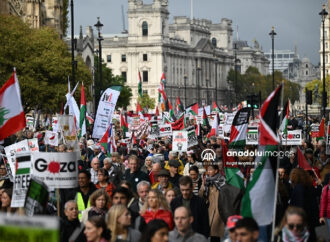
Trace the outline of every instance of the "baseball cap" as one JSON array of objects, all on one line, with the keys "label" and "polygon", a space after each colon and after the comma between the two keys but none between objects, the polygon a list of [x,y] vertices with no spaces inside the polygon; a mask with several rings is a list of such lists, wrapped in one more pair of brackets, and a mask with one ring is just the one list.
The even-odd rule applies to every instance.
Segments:
[{"label": "baseball cap", "polygon": [[237,221],[243,218],[242,216],[238,215],[235,215],[228,217],[226,227],[227,225],[227,229],[231,229],[235,228],[236,224]]}]

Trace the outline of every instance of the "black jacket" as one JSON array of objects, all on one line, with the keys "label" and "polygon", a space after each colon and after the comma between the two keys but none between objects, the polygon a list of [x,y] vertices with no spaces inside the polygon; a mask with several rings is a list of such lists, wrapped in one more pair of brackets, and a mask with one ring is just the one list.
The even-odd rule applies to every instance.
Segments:
[{"label": "black jacket", "polygon": [[127,169],[124,174],[123,179],[124,180],[128,181],[131,185],[132,186],[132,190],[136,193],[137,193],[137,189],[136,186],[139,182],[143,180],[146,181],[150,182],[149,177],[147,174],[139,170],[138,171],[134,173],[130,173],[130,169]]},{"label": "black jacket", "polygon": [[[194,220],[192,224],[192,229],[196,232],[202,234],[206,237],[208,237],[210,232],[208,210],[206,203],[204,199],[195,195],[193,195],[190,201],[190,208],[192,215],[194,218]],[[181,206],[183,206],[183,199],[182,195],[178,196],[172,200],[171,204],[171,208],[174,215],[174,213],[175,209]]]},{"label": "black jacket", "polygon": [[[60,219],[60,241],[63,242],[68,242],[69,240],[69,239],[75,230],[80,228],[81,225],[78,219],[74,220],[75,221],[70,221],[65,217],[64,219]],[[77,241],[82,241],[82,242],[86,241],[86,239],[83,233],[83,230],[81,230],[81,232],[76,240]]]}]

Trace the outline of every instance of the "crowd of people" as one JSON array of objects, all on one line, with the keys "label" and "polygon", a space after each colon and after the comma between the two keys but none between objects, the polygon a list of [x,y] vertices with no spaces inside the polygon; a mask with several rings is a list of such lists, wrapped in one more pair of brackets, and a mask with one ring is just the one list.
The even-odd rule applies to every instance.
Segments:
[{"label": "crowd of people", "polygon": [[[80,138],[79,143],[81,158],[78,162],[78,186],[74,189],[60,189],[58,207],[56,193],[51,192],[45,214],[52,216],[60,215],[60,241],[69,241],[111,242],[120,241],[145,242],[184,241],[188,242],[219,241],[270,241],[270,233],[265,232],[265,228],[261,228],[253,218],[240,216],[240,203],[228,202],[227,197],[241,199],[244,189],[239,190],[227,183],[224,167],[223,139],[213,136],[208,139],[204,136],[200,137],[198,145],[192,147],[186,152],[173,152],[170,137],[154,139],[142,138],[135,143],[128,144],[121,141],[122,132],[116,133],[117,151],[111,153],[110,158],[93,139]],[[298,167],[297,147],[289,147],[291,156],[281,158],[280,162],[275,235],[276,241],[317,241],[315,227],[326,223],[330,233],[330,160],[326,152],[325,141],[320,141],[313,144],[304,140],[301,148],[307,160],[313,169],[307,171]],[[14,184],[8,178],[3,149],[0,167],[0,182],[1,212],[8,214],[23,213],[10,207]],[[55,148],[44,144],[43,133],[28,130],[5,139],[3,147],[27,138],[38,138],[40,152],[69,152],[73,149],[62,144]],[[201,153],[205,148],[213,149],[216,155],[216,161],[207,165],[201,161]],[[245,186],[253,179],[253,165],[239,167],[244,176]],[[235,159],[253,161],[256,157],[235,157]],[[246,146],[245,149],[255,150],[256,146]]]}]

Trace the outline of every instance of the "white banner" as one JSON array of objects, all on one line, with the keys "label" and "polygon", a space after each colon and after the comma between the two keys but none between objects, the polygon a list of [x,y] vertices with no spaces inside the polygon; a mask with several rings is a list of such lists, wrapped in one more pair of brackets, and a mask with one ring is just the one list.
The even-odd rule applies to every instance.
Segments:
[{"label": "white banner", "polygon": [[118,98],[120,94],[120,91],[109,88],[107,88],[103,93],[100,99],[94,124],[93,134],[92,137],[94,138],[101,139],[104,134],[112,121],[112,117],[115,109]]},{"label": "white banner", "polygon": [[188,147],[188,140],[187,131],[173,131],[173,138],[172,147],[172,151],[186,152]]},{"label": "white banner", "polygon": [[24,153],[16,154],[16,166],[17,168],[15,176],[13,193],[11,203],[11,207],[24,207],[26,195],[29,186],[30,180],[31,158],[31,154],[29,151],[28,153]]},{"label": "white banner", "polygon": [[163,125],[159,125],[159,129],[160,133],[159,132],[159,137],[164,137],[173,135],[172,134],[172,128],[171,124],[165,124]]},{"label": "white banner", "polygon": [[67,152],[63,153],[59,152],[55,153],[38,152],[32,154],[32,175],[38,179],[42,181],[47,185],[49,189],[60,188],[73,188],[77,187],[78,177],[78,162],[77,162],[80,158],[80,152]]},{"label": "white banner", "polygon": [[50,131],[46,131],[45,134],[44,141],[45,139],[45,144],[48,144],[54,146],[58,146],[58,133],[56,132]]},{"label": "white banner", "polygon": [[224,137],[224,129],[223,126],[225,125],[220,123],[218,127],[218,136],[223,139]]},{"label": "white banner", "polygon": [[150,132],[148,136],[148,138],[153,139],[158,138],[160,134],[160,129],[158,125],[158,122],[156,121],[151,121],[150,124]]},{"label": "white banner", "polygon": [[225,113],[224,128],[224,132],[226,133],[230,133],[231,128],[233,120],[236,114],[236,112],[234,113]]},{"label": "white banner", "polygon": [[281,133],[282,146],[283,145],[302,145],[302,130],[288,130],[288,134]]}]

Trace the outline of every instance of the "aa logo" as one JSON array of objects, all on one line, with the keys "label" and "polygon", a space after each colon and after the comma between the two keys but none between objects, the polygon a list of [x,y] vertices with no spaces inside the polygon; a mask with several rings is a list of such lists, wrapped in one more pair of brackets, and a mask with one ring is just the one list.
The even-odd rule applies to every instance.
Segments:
[{"label": "aa logo", "polygon": [[216,156],[215,152],[211,149],[207,149],[203,150],[203,151],[201,155],[201,158],[203,162],[207,161],[208,162],[212,162],[210,161],[214,162],[216,158]]}]

